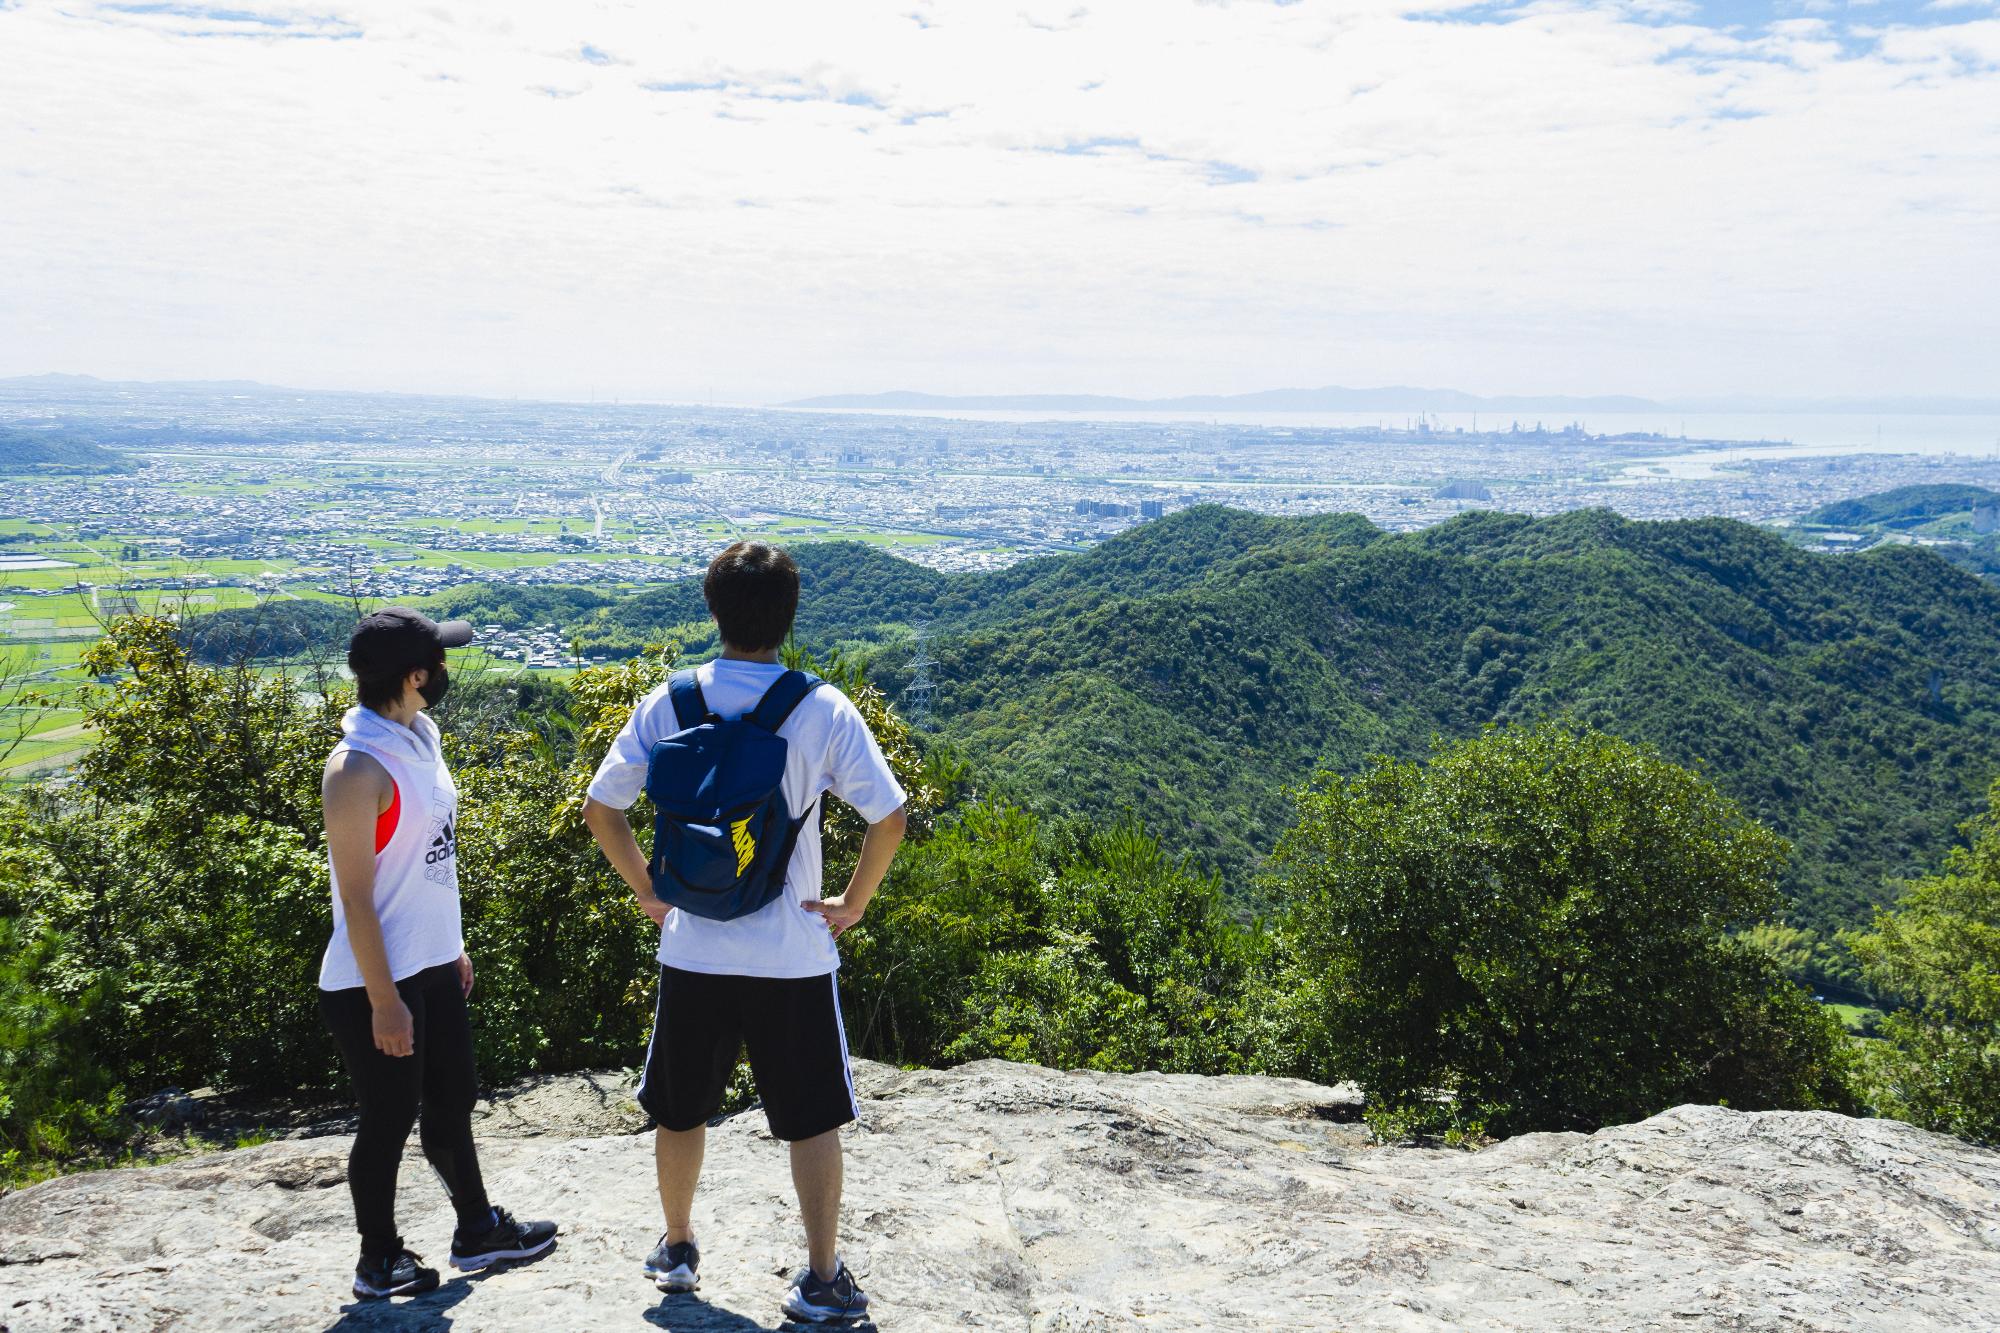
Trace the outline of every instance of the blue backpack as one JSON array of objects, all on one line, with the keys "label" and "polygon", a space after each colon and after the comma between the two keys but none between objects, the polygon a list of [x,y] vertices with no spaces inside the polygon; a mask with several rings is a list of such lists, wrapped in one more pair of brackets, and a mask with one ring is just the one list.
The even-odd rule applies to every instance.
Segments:
[{"label": "blue backpack", "polygon": [[739,719],[724,720],[709,710],[693,670],[685,670],[671,677],[669,695],[680,730],[652,746],[645,790],[657,809],[651,876],[655,894],[671,906],[708,919],[729,920],[758,911],[780,895],[797,837],[812,809],[793,820],[781,789],[789,744],[776,733],[800,702],[824,682],[796,669],[784,673],[767,690],[753,710]]}]

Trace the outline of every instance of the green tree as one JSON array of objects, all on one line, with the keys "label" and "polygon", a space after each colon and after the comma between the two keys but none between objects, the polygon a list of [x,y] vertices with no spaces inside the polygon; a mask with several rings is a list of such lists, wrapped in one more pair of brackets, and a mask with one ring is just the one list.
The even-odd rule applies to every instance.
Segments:
[{"label": "green tree", "polygon": [[462,794],[458,832],[464,930],[481,986],[473,1014],[481,1072],[490,1080],[530,1072],[633,1064],[642,1053],[651,1016],[656,932],[579,822],[559,817],[574,788],[574,764],[565,765],[545,740],[519,730],[448,736],[448,752]]},{"label": "green tree", "polygon": [[[1968,845],[1949,851],[1938,874],[1909,883],[1895,906],[1877,912],[1872,929],[1848,938],[1870,982],[1903,1003],[1881,1022],[1886,1048],[1873,1048],[1874,1094],[1883,1111],[1923,1126],[1986,1142],[2000,1141],[2000,813],[1992,807],[1962,827]],[[1990,798],[2000,807],[2000,782]]]},{"label": "green tree", "polygon": [[890,882],[850,941],[841,977],[859,1054],[906,1064],[936,1064],[991,1056],[1061,1067],[1219,1073],[1248,1067],[1250,1026],[1244,1008],[1246,981],[1258,959],[1258,938],[1230,919],[1219,880],[1189,869],[1136,827],[1047,829],[1023,810],[981,803],[962,810],[899,858]]},{"label": "green tree", "polygon": [[187,830],[233,814],[292,829],[315,848],[321,835],[318,795],[325,755],[340,738],[339,718],[353,697],[337,675],[322,667],[299,674],[261,672],[241,663],[211,669],[193,661],[169,619],[136,616],[113,619],[104,637],[83,653],[83,668],[110,684],[91,687],[81,699],[97,741],[78,763],[78,783],[95,799],[150,806],[150,815]]},{"label": "green tree", "polygon": [[1859,965],[1840,935],[1829,937],[1808,929],[1775,920],[1758,923],[1739,932],[1739,938],[1771,955],[1789,975],[1843,1000],[1873,1003],[1876,998],[1861,973]]},{"label": "green tree", "polygon": [[98,742],[77,765],[72,782],[19,793],[0,832],[0,908],[63,940],[47,967],[61,993],[79,995],[102,983],[114,997],[115,1015],[99,1044],[104,1057],[133,1088],[212,1082],[259,1089],[324,1086],[334,1067],[314,1006],[315,970],[330,918],[318,813],[319,768],[336,739],[343,696],[335,684],[264,675],[240,666],[214,670],[191,662],[168,620],[119,617],[85,656],[86,667],[112,684],[89,688],[81,701]]},{"label": "green tree", "polygon": [[1034,819],[1017,809],[980,803],[968,807],[940,825],[928,841],[905,845],[861,924],[844,937],[840,981],[856,1054],[905,1065],[936,1065],[967,1026],[966,1008],[975,978],[990,954],[1027,947],[1035,939],[1038,888],[1049,867]]},{"label": "green tree", "polygon": [[96,1039],[110,1018],[107,988],[100,980],[66,995],[52,974],[62,941],[50,933],[23,931],[16,921],[0,917],[0,1186],[33,1174],[37,1163],[70,1155],[90,1145],[118,1136],[122,1091],[102,1059]]},{"label": "green tree", "polygon": [[1042,945],[1022,951],[992,954],[982,961],[967,1001],[968,1029],[946,1051],[953,1059],[990,1054],[1059,1067],[1210,1073],[1240,1072],[1247,1065],[1247,1025],[1243,1008],[1245,981],[1256,954],[1256,938],[1230,919],[1219,877],[1193,872],[1133,823],[1085,833],[1057,862],[1056,873],[1037,880]]},{"label": "green tree", "polygon": [[1275,1062],[1321,1078],[1356,1078],[1378,1106],[1441,1119],[1440,1093],[1496,1130],[1575,1129],[1644,1116],[1685,1100],[1722,1101],[1744,1108],[1845,1105],[1844,1044],[1836,1023],[1782,976],[1770,956],[1725,934],[1774,909],[1785,847],[1699,776],[1661,760],[1653,751],[1595,732],[1546,723],[1436,746],[1427,764],[1380,760],[1354,779],[1322,774],[1298,798],[1299,822],[1278,849],[1274,891],[1286,911],[1283,946],[1289,964],[1273,1001]]}]

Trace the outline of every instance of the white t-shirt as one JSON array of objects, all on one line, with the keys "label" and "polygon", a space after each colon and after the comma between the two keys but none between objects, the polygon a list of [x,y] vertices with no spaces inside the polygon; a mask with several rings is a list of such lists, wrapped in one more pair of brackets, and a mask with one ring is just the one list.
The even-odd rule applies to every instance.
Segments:
[{"label": "white t-shirt", "polygon": [[[817,809],[802,828],[785,875],[787,891],[753,914],[721,922],[671,910],[662,928],[657,961],[686,971],[781,978],[829,974],[839,967],[839,953],[824,919],[799,905],[822,897],[822,861]],[[789,743],[781,790],[795,819],[827,791],[854,807],[866,822],[875,823],[902,807],[906,797],[858,710],[837,688],[823,684],[800,703],[777,733]],[[652,746],[680,730],[666,683],[642,698],[589,784],[589,797],[617,809],[628,809],[643,792]],[[697,678],[709,709],[726,720],[748,714],[785,669],[780,665],[718,658],[697,668]]]}]

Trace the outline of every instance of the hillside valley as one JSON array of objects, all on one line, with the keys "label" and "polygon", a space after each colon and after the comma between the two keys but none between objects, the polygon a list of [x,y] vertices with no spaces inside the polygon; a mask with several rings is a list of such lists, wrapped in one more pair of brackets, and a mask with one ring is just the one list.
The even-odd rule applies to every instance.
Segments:
[{"label": "hillside valley", "polygon": [[[797,632],[805,643],[861,651],[892,695],[908,684],[912,623],[929,622],[935,732],[969,757],[987,790],[1100,824],[1132,816],[1245,894],[1288,817],[1286,790],[1320,767],[1353,773],[1373,754],[1420,756],[1434,735],[1465,736],[1487,724],[1561,715],[1657,746],[1672,761],[1696,766],[1795,846],[1786,884],[1794,921],[1824,934],[1860,923],[1903,877],[1934,864],[2000,769],[2000,590],[1921,548],[1890,545],[1847,557],[1809,554],[1769,531],[1726,520],[1639,522],[1592,510],[1539,519],[1480,512],[1410,534],[1387,534],[1354,515],[1286,520],[1209,507],[1143,525],[1082,554],[1037,559],[988,575],[941,575],[853,543],[799,548],[805,591]],[[678,629],[696,655],[708,648],[699,585],[690,579],[622,596],[581,589],[466,588],[436,600],[438,610],[501,623],[556,621],[589,650],[624,652]]]}]

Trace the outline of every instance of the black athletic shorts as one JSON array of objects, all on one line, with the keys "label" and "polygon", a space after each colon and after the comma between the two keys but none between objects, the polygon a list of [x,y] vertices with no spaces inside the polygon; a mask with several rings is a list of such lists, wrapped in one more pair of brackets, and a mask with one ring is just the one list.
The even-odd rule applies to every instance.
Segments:
[{"label": "black athletic shorts", "polygon": [[654,1028],[637,1100],[657,1124],[675,1132],[696,1128],[717,1115],[740,1051],[745,1049],[771,1133],[787,1142],[806,1139],[848,1123],[858,1117],[834,973],[795,979],[700,973],[662,966]]}]

